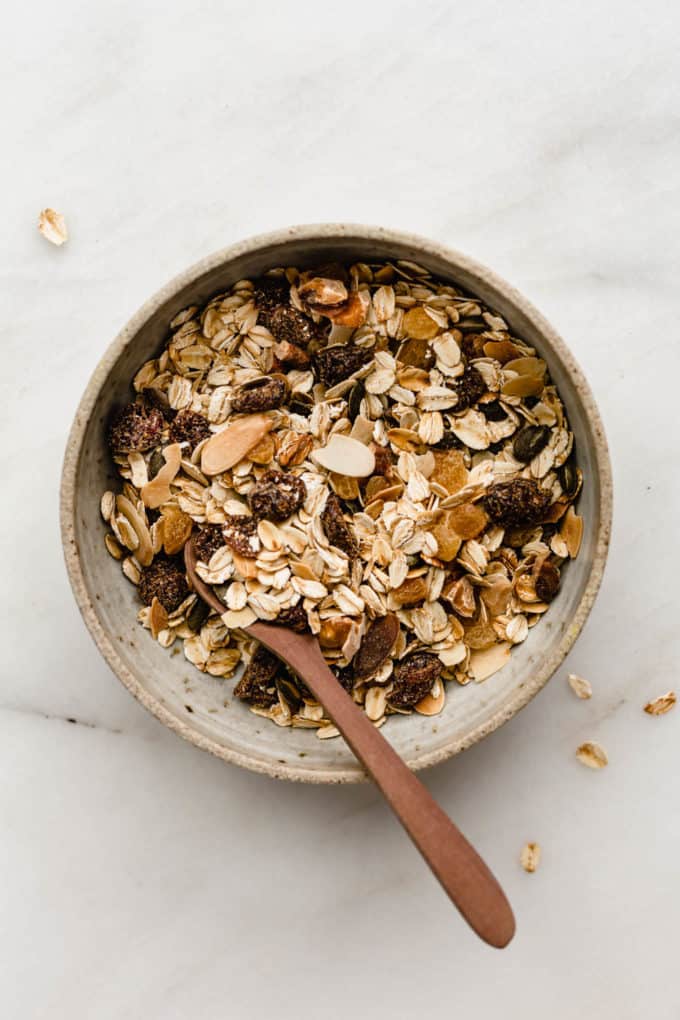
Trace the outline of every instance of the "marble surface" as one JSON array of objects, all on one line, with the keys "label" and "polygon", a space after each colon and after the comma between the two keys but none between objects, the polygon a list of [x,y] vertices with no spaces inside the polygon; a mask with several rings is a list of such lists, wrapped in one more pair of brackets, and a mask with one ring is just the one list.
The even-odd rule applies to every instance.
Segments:
[{"label": "marble surface", "polygon": [[[676,322],[679,215],[677,6],[660,0],[569,4],[400,2],[334,6],[126,0],[104,7],[75,0],[28,2],[5,13],[2,37],[2,371],[0,375],[3,659],[0,699],[2,1016],[25,1020],[322,1017],[429,1018],[447,1014],[529,1020],[676,1018],[680,827],[677,780],[680,709],[659,720],[642,714],[644,701],[678,684],[677,600],[679,487],[676,390],[680,358]],[[593,384],[611,440],[617,498],[611,562],[591,620],[564,668],[520,716],[478,747],[425,775],[426,783],[485,855],[508,891],[518,916],[518,937],[503,954],[479,944],[456,916],[371,788],[318,789],[281,784],[225,766],[176,739],[132,701],[101,661],[75,610],[62,562],[56,513],[60,458],[75,406],[98,357],[123,322],[164,281],[200,256],[241,237],[285,224],[343,219],[391,225],[438,238],[485,261],[526,293],[565,335]],[[72,237],[63,250],[49,247],[34,227],[45,204],[65,212]],[[608,769],[590,773],[573,759],[583,739],[599,739],[611,755]],[[518,853],[527,838],[543,844],[541,869],[530,877],[519,868]],[[570,669],[590,677],[596,694],[590,702],[577,702],[565,683]]]}]

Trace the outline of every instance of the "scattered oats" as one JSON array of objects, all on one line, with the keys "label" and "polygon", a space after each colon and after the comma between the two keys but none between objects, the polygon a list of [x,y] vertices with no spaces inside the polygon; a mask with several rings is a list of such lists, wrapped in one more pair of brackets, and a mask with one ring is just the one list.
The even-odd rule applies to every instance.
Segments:
[{"label": "scattered oats", "polygon": [[588,680],[576,674],[572,673],[568,675],[568,682],[572,690],[577,697],[584,700],[591,698],[592,694],[592,686]]},{"label": "scattered oats", "polygon": [[644,711],[648,714],[657,716],[665,714],[673,708],[677,700],[676,695],[674,691],[668,691],[667,693],[658,697],[647,703],[644,707]]},{"label": "scattered oats", "polygon": [[133,557],[127,557],[123,560],[122,567],[123,573],[130,582],[138,586],[141,576],[141,572],[140,567]]},{"label": "scattered oats", "polygon": [[45,208],[40,212],[38,223],[38,228],[43,237],[56,246],[60,246],[68,240],[68,232],[63,215],[50,208]]},{"label": "scattered oats", "polygon": [[606,752],[598,743],[589,741],[580,745],[576,752],[576,756],[579,761],[586,766],[592,769],[599,769],[605,767],[608,763],[608,758]]},{"label": "scattered oats", "polygon": [[541,856],[541,848],[539,844],[533,842],[529,842],[522,848],[520,856],[520,862],[523,869],[529,873],[534,873],[537,869],[539,865]]}]

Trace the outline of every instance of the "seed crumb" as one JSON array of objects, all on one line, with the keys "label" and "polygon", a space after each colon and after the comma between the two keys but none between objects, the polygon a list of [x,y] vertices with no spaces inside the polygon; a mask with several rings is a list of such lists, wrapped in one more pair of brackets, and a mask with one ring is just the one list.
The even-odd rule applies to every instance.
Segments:
[{"label": "seed crumb", "polygon": [[647,703],[644,707],[645,713],[656,716],[665,714],[671,710],[675,705],[677,700],[675,692],[671,690]]},{"label": "seed crumb", "polygon": [[534,842],[528,842],[522,849],[520,855],[520,862],[523,869],[529,873],[534,873],[537,869],[539,865],[541,856],[541,848],[539,844]]}]

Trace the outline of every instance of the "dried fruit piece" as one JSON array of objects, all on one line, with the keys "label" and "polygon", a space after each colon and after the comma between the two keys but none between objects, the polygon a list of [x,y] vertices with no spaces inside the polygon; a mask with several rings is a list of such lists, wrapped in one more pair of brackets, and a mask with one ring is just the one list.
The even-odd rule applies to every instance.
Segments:
[{"label": "dried fruit piece", "polygon": [[288,369],[305,370],[310,364],[310,357],[304,349],[296,344],[286,341],[281,341],[273,347],[272,353],[282,367]]},{"label": "dried fruit piece", "polygon": [[559,590],[560,584],[560,572],[557,566],[548,560],[544,560],[542,563],[538,572],[534,579],[535,592],[541,602],[549,602],[554,599]]},{"label": "dried fruit piece", "polygon": [[249,505],[255,518],[267,517],[277,521],[283,521],[292,515],[303,503],[307,495],[306,487],[302,479],[290,473],[276,470],[272,470],[265,473],[262,477],[250,490],[248,494]]},{"label": "dried fruit piece", "polygon": [[108,430],[108,441],[113,453],[119,455],[135,451],[144,452],[159,444],[165,422],[163,416],[158,409],[139,402],[135,402],[123,406],[117,413],[112,420]]},{"label": "dried fruit piece", "polygon": [[318,276],[314,276],[298,286],[298,293],[302,301],[306,303],[316,310],[323,311],[336,308],[346,302],[349,296],[345,284],[340,280]]},{"label": "dried fruit piece", "polygon": [[675,692],[671,690],[647,703],[644,707],[644,711],[648,714],[656,716],[665,714],[671,710],[675,705],[677,700]]},{"label": "dried fruit piece", "polygon": [[189,588],[184,572],[174,560],[158,555],[151,564],[142,569],[138,588],[139,596],[143,603],[150,606],[155,596],[168,613],[174,612],[188,596]]},{"label": "dried fruit piece", "polygon": [[56,246],[60,246],[68,240],[68,232],[64,216],[50,208],[45,208],[40,212],[38,223],[38,228],[43,237]]},{"label": "dried fruit piece", "polygon": [[278,700],[276,685],[277,678],[283,674],[283,663],[263,646],[258,645],[241,678],[234,688],[234,696],[260,708],[268,708],[275,704]]},{"label": "dried fruit piece", "polygon": [[321,515],[321,519],[324,531],[330,544],[337,547],[347,554],[350,558],[354,558],[358,553],[358,544],[352,530],[345,519],[339,499],[334,493],[329,493],[324,510]]},{"label": "dried fruit piece", "polygon": [[458,554],[462,542],[462,538],[456,531],[453,524],[452,516],[453,510],[443,511],[432,528],[431,532],[437,543],[437,557],[444,562],[448,562],[454,559]]},{"label": "dried fruit piece", "polygon": [[288,306],[290,294],[290,287],[285,277],[262,277],[254,289],[253,296],[259,313],[258,321],[268,327],[271,314],[280,306]]},{"label": "dried fruit piece", "polygon": [[274,424],[272,420],[261,414],[257,414],[234,420],[224,429],[210,438],[201,451],[201,469],[206,476],[219,474],[231,468],[244,458],[249,451],[259,443],[266,433],[270,431]]},{"label": "dried fruit piece", "polygon": [[313,358],[314,367],[320,381],[326,388],[330,388],[351,376],[371,359],[371,352],[351,344],[328,346],[318,351]]},{"label": "dried fruit piece", "polygon": [[246,515],[230,515],[221,527],[223,543],[245,558],[255,558],[260,550],[260,543],[257,533],[257,521],[254,517]]},{"label": "dried fruit piece", "polygon": [[394,673],[394,684],[393,689],[388,698],[389,704],[398,709],[411,709],[429,693],[435,681],[439,679],[442,671],[442,664],[437,655],[425,652],[417,652],[395,664]]},{"label": "dried fruit piece", "polygon": [[593,769],[599,769],[605,767],[608,763],[608,757],[602,746],[595,742],[589,741],[579,746],[576,752],[576,756],[579,761],[586,766]]},{"label": "dried fruit piece", "polygon": [[520,862],[523,869],[529,873],[534,873],[537,869],[540,862],[541,849],[538,843],[530,842],[523,847],[520,856]]},{"label": "dried fruit piece", "polygon": [[333,434],[325,447],[319,448],[312,453],[312,459],[320,465],[333,473],[358,478],[371,476],[375,469],[375,457],[373,451],[363,443],[349,436]]},{"label": "dried fruit piece", "polygon": [[277,458],[281,467],[300,465],[306,458],[310,452],[313,446],[313,440],[312,436],[306,433],[295,432],[291,430],[281,438],[277,454]]},{"label": "dried fruit piece", "polygon": [[397,360],[403,365],[425,370],[429,370],[435,364],[435,354],[430,345],[428,339],[421,339],[411,338],[404,341],[400,347],[397,354]]},{"label": "dried fruit piece", "polygon": [[193,526],[192,518],[175,506],[171,505],[162,510],[162,525],[163,547],[166,554],[172,556],[180,552],[191,534]]},{"label": "dried fruit piece", "polygon": [[318,309],[336,325],[348,327],[354,329],[363,325],[366,320],[370,299],[367,293],[362,291],[351,291],[347,301],[343,305],[333,308]]},{"label": "dried fruit piece", "polygon": [[296,414],[307,418],[311,414],[314,404],[314,400],[308,393],[297,392],[292,395],[288,406],[291,414]]},{"label": "dried fruit piece", "polygon": [[458,396],[458,402],[455,406],[455,412],[463,411],[473,406],[486,393],[487,389],[486,383],[480,373],[473,366],[467,366],[461,378],[456,382],[455,391]]},{"label": "dried fruit piece", "polygon": [[508,416],[507,412],[499,400],[492,400],[478,404],[479,409],[484,415],[487,421],[494,422],[504,421]]},{"label": "dried fruit piece", "polygon": [[438,483],[450,494],[454,494],[467,484],[468,474],[463,454],[460,450],[454,449],[434,450],[435,466],[429,481]]},{"label": "dried fruit piece", "polygon": [[428,340],[434,338],[442,329],[427,312],[420,305],[409,309],[404,315],[403,320],[403,329],[405,334],[409,337],[418,340]]},{"label": "dried fruit piece", "polygon": [[547,426],[537,425],[527,425],[518,432],[513,442],[513,456],[522,463],[528,463],[544,449],[550,438],[551,430]]},{"label": "dried fruit piece", "polygon": [[275,409],[281,406],[287,394],[287,384],[284,376],[264,376],[250,381],[239,388],[232,397],[232,407],[234,411],[241,413],[254,413],[263,412]]},{"label": "dried fruit piece", "polygon": [[383,663],[387,660],[393,649],[399,633],[399,620],[395,614],[390,613],[383,617],[380,617],[372,622],[363,637],[358,651],[353,661],[354,673],[357,678],[364,679],[374,674]]},{"label": "dried fruit piece", "polygon": [[505,526],[529,524],[539,522],[550,505],[550,493],[542,488],[532,479],[517,478],[510,481],[497,483],[490,487],[484,501],[484,506],[492,521]]},{"label": "dried fruit piece", "polygon": [[276,445],[272,434],[268,432],[248,453],[248,458],[252,463],[260,465],[267,465],[273,460],[276,449]]},{"label": "dried fruit piece", "polygon": [[585,700],[591,698],[592,694],[592,686],[588,680],[574,673],[568,675],[568,682],[572,690],[579,699]]},{"label": "dried fruit piece", "polygon": [[480,503],[464,503],[448,511],[448,522],[453,531],[463,540],[473,539],[482,533],[489,523],[489,519]]},{"label": "dried fruit piece", "polygon": [[471,619],[476,615],[477,607],[474,587],[466,576],[452,578],[443,588],[441,597],[449,603],[458,616],[464,619]]},{"label": "dried fruit piece", "polygon": [[294,606],[281,611],[274,622],[278,625],[286,627],[298,633],[306,632],[309,628],[308,617],[301,602]]},{"label": "dried fruit piece", "polygon": [[403,608],[410,607],[416,605],[424,600],[427,594],[427,584],[424,577],[408,578],[397,588],[392,593],[392,598],[396,606]]},{"label": "dried fruit piece", "polygon": [[342,648],[354,624],[351,619],[344,617],[334,617],[329,619],[322,621],[319,633],[319,643],[322,648],[331,649],[337,649]]},{"label": "dried fruit piece", "polygon": [[268,328],[276,340],[280,342],[286,341],[297,346],[304,348],[314,339],[318,339],[322,332],[308,316],[288,305],[275,308],[268,316]]},{"label": "dried fruit piece", "polygon": [[155,595],[151,603],[149,618],[149,624],[154,640],[158,638],[158,634],[168,626],[168,613]]},{"label": "dried fruit piece", "polygon": [[169,430],[169,437],[172,443],[188,443],[191,453],[198,444],[211,435],[211,429],[208,421],[202,414],[186,409],[179,411],[172,421]]},{"label": "dried fruit piece", "polygon": [[224,538],[221,525],[213,524],[209,524],[200,527],[197,534],[193,537],[193,545],[198,560],[207,564],[215,552],[226,544]]}]

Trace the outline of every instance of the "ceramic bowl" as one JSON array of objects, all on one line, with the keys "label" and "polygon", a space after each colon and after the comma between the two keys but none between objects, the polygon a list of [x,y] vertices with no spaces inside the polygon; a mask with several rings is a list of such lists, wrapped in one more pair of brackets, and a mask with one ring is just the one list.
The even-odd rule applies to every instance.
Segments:
[{"label": "ceramic bowl", "polygon": [[167,284],[137,312],[112,343],[95,370],[79,406],[66,449],[61,492],[62,535],[69,576],[82,615],[101,653],[126,688],[159,720],[187,740],[229,762],[276,777],[311,782],[353,782],[364,776],[342,739],[319,741],[312,730],[279,728],[251,712],[232,698],[233,681],[217,680],[198,672],[182,655],[164,651],[136,621],[137,595],[103,545],[104,527],[99,514],[100,494],[117,483],[104,438],[105,425],[112,407],[131,398],[130,381],[138,368],[162,348],[172,316],[188,305],[202,303],[238,279],[255,277],[266,269],[281,265],[307,266],[321,262],[404,258],[419,262],[441,278],[461,286],[501,314],[516,334],[537,348],[561,394],[575,435],[578,460],[586,478],[579,506],[585,525],[581,553],[564,571],[562,588],[546,617],[513,652],[509,664],[485,682],[452,689],[443,713],[434,719],[417,715],[391,718],[382,731],[413,770],[436,764],[474,744],[511,718],[544,686],[572,646],[588,615],[601,580],[607,552],[611,517],[611,470],[602,423],[587,382],[563,340],[524,297],[488,269],[456,251],[415,236],[379,228],[333,224],[290,228],[240,242],[202,260]]}]

